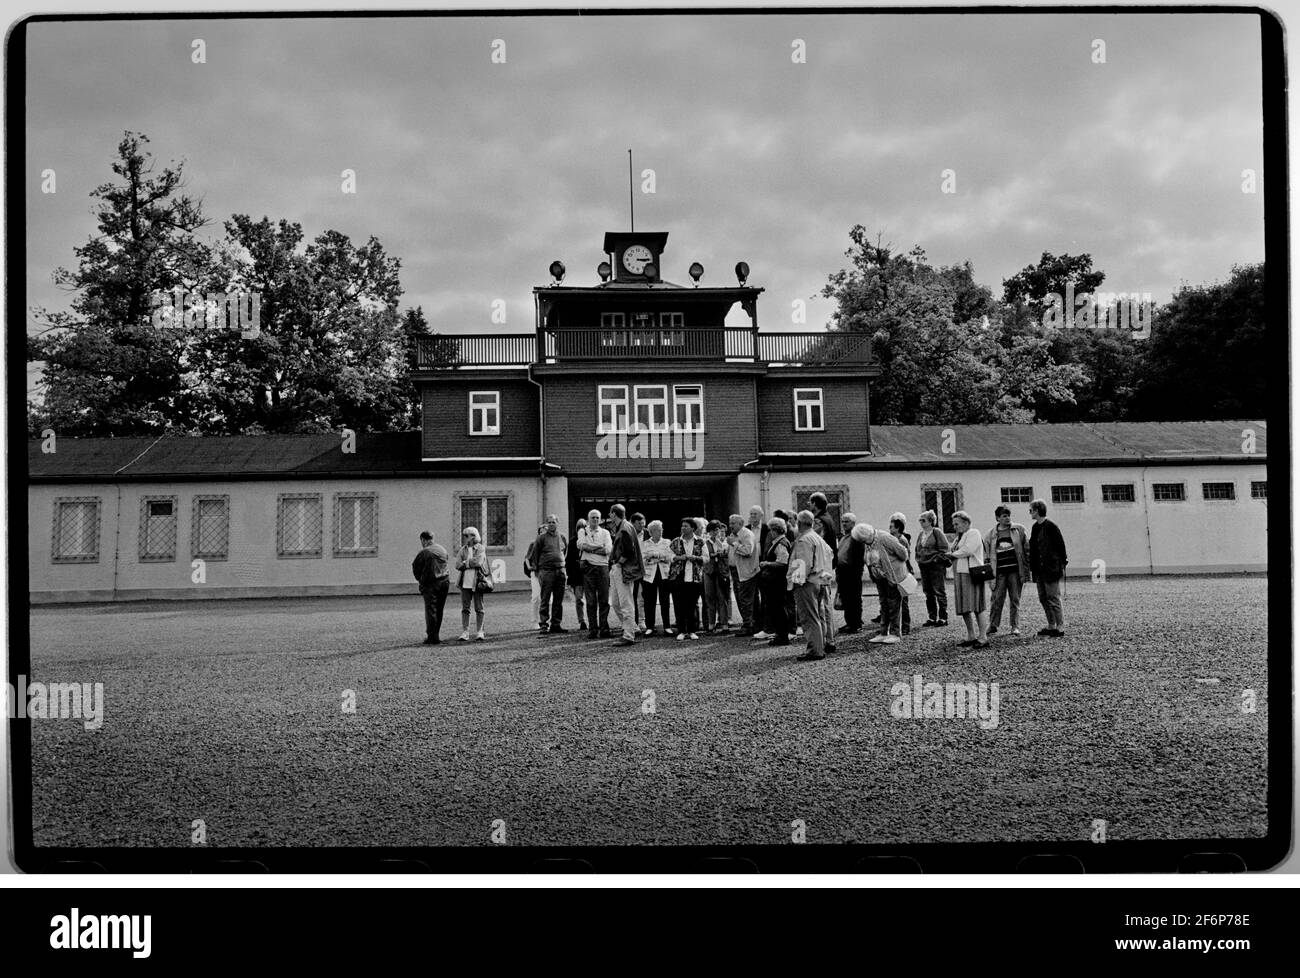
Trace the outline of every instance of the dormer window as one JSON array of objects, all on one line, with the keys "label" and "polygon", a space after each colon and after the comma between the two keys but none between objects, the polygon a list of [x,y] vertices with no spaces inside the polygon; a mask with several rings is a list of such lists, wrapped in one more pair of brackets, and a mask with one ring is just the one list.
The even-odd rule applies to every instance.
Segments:
[{"label": "dormer window", "polygon": [[823,405],[823,392],[821,388],[795,388],[793,392],[794,404],[795,432],[817,432],[825,430]]},{"label": "dormer window", "polygon": [[470,436],[501,435],[500,391],[470,391],[469,399]]}]

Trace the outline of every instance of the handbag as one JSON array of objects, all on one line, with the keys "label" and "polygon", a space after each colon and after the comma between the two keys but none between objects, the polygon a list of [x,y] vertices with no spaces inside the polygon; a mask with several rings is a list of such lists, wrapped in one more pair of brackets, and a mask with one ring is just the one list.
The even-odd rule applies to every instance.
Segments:
[{"label": "handbag", "polygon": [[994,576],[994,570],[992,565],[988,563],[977,565],[973,565],[969,567],[969,575],[973,583],[980,584],[991,580]]},{"label": "handbag", "polygon": [[915,577],[909,572],[899,581],[897,586],[902,593],[909,596],[915,594],[918,588],[918,583]]},{"label": "handbag", "polygon": [[491,593],[494,589],[494,583],[491,577],[490,573],[485,573],[481,568],[477,568],[477,573],[474,591],[477,593]]}]

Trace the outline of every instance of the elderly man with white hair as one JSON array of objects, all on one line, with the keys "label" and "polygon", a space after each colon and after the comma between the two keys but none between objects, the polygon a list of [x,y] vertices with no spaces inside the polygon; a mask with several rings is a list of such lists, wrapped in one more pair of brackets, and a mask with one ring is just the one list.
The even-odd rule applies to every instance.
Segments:
[{"label": "elderly man with white hair", "polygon": [[609,629],[610,591],[609,559],[612,549],[612,537],[602,524],[601,515],[599,509],[592,509],[587,515],[587,526],[579,531],[577,542],[585,592],[585,602],[588,619],[588,639],[612,636]]},{"label": "elderly man with white hair", "polygon": [[814,516],[810,510],[801,510],[797,516],[798,531],[792,548],[787,576],[787,585],[794,595],[797,614],[808,642],[808,652],[798,657],[798,661],[813,661],[825,658],[825,643],[819,599],[822,588],[822,573],[830,573],[830,564],[823,551],[824,542],[814,530]]},{"label": "elderly man with white hair", "polygon": [[877,586],[881,602],[881,631],[868,641],[872,643],[893,644],[901,642],[901,620],[902,604],[898,585],[909,573],[907,567],[908,549],[889,533],[878,531],[868,523],[859,523],[853,528],[852,535],[863,544],[870,560],[872,554],[880,571]]}]

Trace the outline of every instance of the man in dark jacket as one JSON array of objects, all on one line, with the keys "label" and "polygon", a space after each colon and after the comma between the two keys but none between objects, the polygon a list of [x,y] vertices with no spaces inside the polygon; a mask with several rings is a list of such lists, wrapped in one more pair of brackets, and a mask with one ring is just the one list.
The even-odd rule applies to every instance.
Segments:
[{"label": "man in dark jacket", "polygon": [[632,525],[626,518],[626,510],[622,504],[615,504],[610,509],[611,523],[612,549],[610,557],[610,576],[613,593],[611,605],[620,619],[622,634],[614,645],[627,646],[634,644],[635,638],[636,619],[633,604],[633,586],[644,577],[644,567],[639,538]]},{"label": "man in dark jacket", "polygon": [[567,540],[564,535],[558,532],[558,518],[553,514],[547,516],[545,528],[534,543],[532,559],[540,585],[539,630],[543,635],[561,633],[567,631],[562,625],[563,601],[566,586],[565,567]]},{"label": "man in dark jacket", "polygon": [[449,587],[448,565],[448,553],[442,546],[434,543],[431,532],[425,531],[420,534],[421,548],[413,561],[412,569],[424,602],[426,629],[426,637],[423,644],[430,645],[440,644],[439,632]]},{"label": "man in dark jacket", "polygon": [[1031,530],[1029,546],[1029,566],[1047,622],[1047,627],[1038,632],[1039,636],[1062,637],[1064,624],[1061,586],[1068,560],[1063,536],[1056,524],[1046,518],[1047,506],[1045,500],[1037,499],[1030,504],[1030,513],[1034,524]]},{"label": "man in dark jacket", "polygon": [[855,514],[847,513],[841,517],[841,533],[836,549],[835,571],[837,587],[845,623],[838,629],[838,634],[854,634],[862,629],[862,582],[865,563],[865,545],[851,537],[851,531],[856,522]]}]

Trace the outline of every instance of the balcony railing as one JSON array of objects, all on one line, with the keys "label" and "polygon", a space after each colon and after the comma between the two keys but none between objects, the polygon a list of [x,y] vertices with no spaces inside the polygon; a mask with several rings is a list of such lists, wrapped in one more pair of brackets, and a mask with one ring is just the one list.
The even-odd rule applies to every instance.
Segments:
[{"label": "balcony railing", "polygon": [[534,363],[557,363],[614,360],[711,360],[734,363],[761,363],[772,367],[827,366],[860,366],[872,362],[870,337],[866,334],[801,332],[767,333],[740,327],[697,329],[626,329],[546,328],[535,334],[488,335],[484,334],[454,334],[420,337],[417,342],[417,366],[429,370],[482,367],[528,366]]}]

